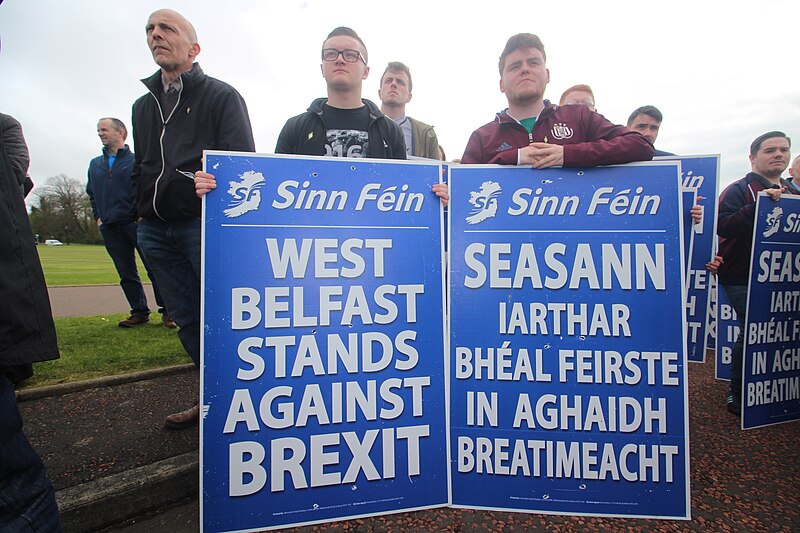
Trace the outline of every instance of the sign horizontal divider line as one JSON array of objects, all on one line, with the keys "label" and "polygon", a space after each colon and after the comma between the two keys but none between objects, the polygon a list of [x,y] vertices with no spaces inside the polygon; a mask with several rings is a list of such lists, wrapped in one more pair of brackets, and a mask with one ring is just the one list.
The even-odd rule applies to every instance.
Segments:
[{"label": "sign horizontal divider line", "polygon": [[550,230],[552,229],[542,230],[524,229],[520,230],[504,229],[498,229],[496,230],[464,230],[464,233],[545,233],[549,234],[556,233],[666,233],[666,230],[608,230],[586,229],[562,230]]},{"label": "sign horizontal divider line", "polygon": [[800,243],[796,242],[782,242],[774,241],[770,242],[764,241],[760,241],[759,244],[764,245],[770,245],[775,246],[779,245],[784,246],[800,246]]},{"label": "sign horizontal divider line", "polygon": [[401,229],[424,230],[430,229],[430,226],[348,226],[326,225],[272,225],[250,224],[221,224],[220,227],[251,228],[297,228],[330,229]]}]

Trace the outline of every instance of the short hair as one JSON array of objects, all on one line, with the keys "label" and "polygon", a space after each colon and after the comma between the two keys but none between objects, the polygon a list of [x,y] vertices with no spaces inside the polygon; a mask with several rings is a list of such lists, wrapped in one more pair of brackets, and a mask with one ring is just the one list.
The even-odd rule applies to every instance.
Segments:
[{"label": "short hair", "polygon": [[538,36],[530,33],[519,33],[509,38],[503,51],[500,56],[498,65],[501,77],[502,75],[507,56],[518,49],[527,48],[534,48],[539,50],[542,54],[545,61],[546,61],[546,55],[543,44]]},{"label": "short hair", "polygon": [[391,71],[400,72],[404,73],[408,79],[408,87],[411,92],[413,85],[409,67],[403,63],[398,61],[389,62],[382,76],[380,81],[382,86],[383,79],[387,72]]},{"label": "short hair", "polygon": [[663,116],[661,112],[654,106],[650,105],[646,105],[640,107],[633,111],[629,117],[627,122],[627,126],[630,127],[638,116],[643,114],[648,116],[652,118],[656,121],[660,123],[663,121]]},{"label": "short hair", "polygon": [[331,31],[323,42],[323,46],[330,38],[338,36],[348,36],[353,38],[357,40],[361,45],[364,49],[364,58],[365,62],[368,62],[368,55],[367,48],[363,41],[354,30],[348,27],[340,26]]},{"label": "short hair", "polygon": [[123,139],[127,139],[127,129],[124,123],[119,119],[112,117],[102,117],[98,122],[105,120],[111,121],[113,128],[117,131],[121,131],[123,134]]},{"label": "short hair", "polygon": [[763,142],[769,139],[774,138],[785,138],[791,148],[791,140],[784,132],[780,131],[770,131],[759,136],[751,143],[750,148],[750,155],[755,156],[758,152]]},{"label": "short hair", "polygon": [[559,105],[563,105],[564,99],[565,101],[566,96],[573,92],[580,91],[586,92],[590,94],[593,102],[595,98],[592,90],[590,86],[586,84],[578,84],[571,87],[564,91],[560,98]]}]

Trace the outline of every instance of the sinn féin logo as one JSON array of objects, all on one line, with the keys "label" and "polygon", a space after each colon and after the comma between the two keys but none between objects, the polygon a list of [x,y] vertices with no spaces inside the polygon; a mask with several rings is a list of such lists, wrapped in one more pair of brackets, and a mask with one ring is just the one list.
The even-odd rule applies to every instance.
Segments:
[{"label": "sinn f\u00e9in logo", "polygon": [[551,131],[552,135],[557,139],[570,139],[573,135],[573,130],[569,128],[566,124],[560,123],[556,123],[553,127]]},{"label": "sinn f\u00e9in logo", "polygon": [[229,182],[229,187],[227,191],[233,198],[227,207],[230,207],[222,212],[228,217],[232,218],[240,216],[251,211],[257,210],[260,205],[261,198],[259,189],[265,184],[265,178],[260,172],[248,171],[241,175],[241,181],[233,181]]},{"label": "sinn f\u00e9in logo", "polygon": [[782,208],[776,206],[766,217],[767,229],[763,233],[763,237],[768,237],[776,233],[780,228],[780,224],[783,213]]},{"label": "sinn f\u00e9in logo", "polygon": [[501,187],[497,182],[487,181],[482,183],[479,192],[471,192],[469,202],[473,207],[470,212],[470,216],[466,218],[467,223],[472,224],[476,224],[495,216],[498,208],[497,198],[501,192]]}]

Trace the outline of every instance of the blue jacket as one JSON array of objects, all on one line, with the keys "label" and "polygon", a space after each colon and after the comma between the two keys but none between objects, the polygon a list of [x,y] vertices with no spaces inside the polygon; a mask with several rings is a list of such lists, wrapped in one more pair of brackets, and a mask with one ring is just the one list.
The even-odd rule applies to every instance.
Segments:
[{"label": "blue jacket", "polygon": [[104,147],[102,155],[95,158],[90,162],[86,191],[90,199],[94,218],[101,219],[103,223],[129,223],[135,221],[134,196],[134,190],[132,176],[134,161],[134,155],[127,145],[117,151],[117,155],[112,167],[108,166],[108,153]]}]

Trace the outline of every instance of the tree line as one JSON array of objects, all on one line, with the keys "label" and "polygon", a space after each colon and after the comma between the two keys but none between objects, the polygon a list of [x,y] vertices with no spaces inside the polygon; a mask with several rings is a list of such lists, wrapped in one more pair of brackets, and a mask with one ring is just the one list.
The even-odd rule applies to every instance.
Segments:
[{"label": "tree line", "polygon": [[38,242],[43,242],[47,239],[57,239],[64,243],[97,244],[103,242],[92,213],[90,200],[85,190],[85,183],[61,174],[46,179],[44,184],[36,188],[33,193],[39,204],[30,207],[30,220],[33,231],[37,236]]}]

